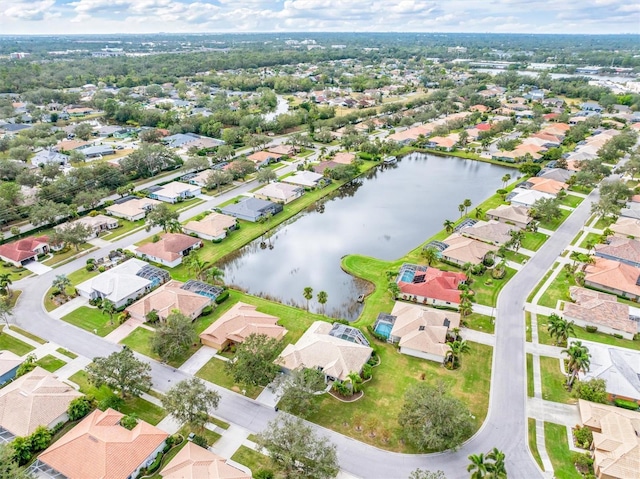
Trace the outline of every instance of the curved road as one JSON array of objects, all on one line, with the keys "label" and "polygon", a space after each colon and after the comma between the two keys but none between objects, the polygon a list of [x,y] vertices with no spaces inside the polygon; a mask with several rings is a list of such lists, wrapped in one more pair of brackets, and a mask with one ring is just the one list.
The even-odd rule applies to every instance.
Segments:
[{"label": "curved road", "polygon": [[[313,425],[337,445],[340,464],[343,469],[359,477],[378,479],[404,479],[415,469],[443,470],[449,479],[466,477],[467,456],[497,447],[506,454],[509,477],[527,479],[541,478],[542,474],[528,451],[526,413],[526,380],[524,304],[527,296],[584,224],[590,214],[590,201],[585,199],[530,261],[512,278],[499,295],[496,316],[496,345],[494,349],[489,413],[480,431],[457,451],[426,455],[409,455],[384,451],[318,426]],[[55,275],[69,273],[85,266],[86,258],[103,256],[110,250],[130,245],[156,232],[157,228],[149,232],[141,231],[38,277],[27,278],[15,283],[14,287],[23,291],[14,312],[15,324],[33,333],[89,358],[107,355],[119,349],[119,346],[62,321],[51,318],[43,309],[42,300]],[[210,385],[223,396],[215,415],[255,433],[260,432],[276,414],[273,409],[225,389]],[[188,375],[150,359],[154,388],[164,392]],[[227,199],[223,196],[183,213],[184,218],[193,216]],[[229,193],[229,199],[256,185],[249,183]],[[589,199],[596,197],[595,191]]]}]

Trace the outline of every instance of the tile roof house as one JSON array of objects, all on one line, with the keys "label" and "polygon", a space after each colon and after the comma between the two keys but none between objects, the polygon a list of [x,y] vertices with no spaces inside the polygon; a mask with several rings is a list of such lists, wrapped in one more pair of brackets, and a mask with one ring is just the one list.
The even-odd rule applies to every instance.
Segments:
[{"label": "tile roof house", "polygon": [[455,312],[434,309],[418,305],[396,302],[390,315],[395,318],[389,338],[390,342],[399,344],[401,353],[433,361],[440,362],[444,361],[446,354],[450,349],[446,342],[448,329],[458,328],[460,324],[460,314]]},{"label": "tile roof house", "polygon": [[203,345],[208,346],[220,351],[225,349],[232,344],[242,343],[250,334],[264,334],[272,338],[280,339],[288,332],[285,328],[277,324],[279,318],[268,314],[257,311],[257,307],[243,302],[238,302],[218,319],[202,332],[199,336]]},{"label": "tile roof house", "polygon": [[39,426],[52,427],[58,423],[67,421],[67,409],[72,400],[83,395],[70,386],[58,380],[55,375],[39,367],[37,367],[30,372],[22,376],[0,389],[0,431],[5,431],[14,436],[28,436]]},{"label": "tile roof house", "polygon": [[640,240],[613,236],[608,239],[608,243],[595,245],[595,256],[621,262],[636,267],[640,268]]},{"label": "tile roof house", "polygon": [[123,414],[110,408],[104,411],[96,410],[87,416],[77,425],[39,455],[36,463],[32,466],[34,471],[53,469],[68,479],[127,479],[136,477],[141,468],[150,464],[163,448],[169,434],[141,420],[131,431],[120,425]]},{"label": "tile roof house", "polygon": [[51,149],[43,149],[35,154],[31,159],[31,164],[35,166],[52,164],[61,166],[66,165],[69,161],[69,156],[58,152]]},{"label": "tile roof house", "polygon": [[39,237],[30,237],[18,240],[13,242],[0,245],[0,259],[6,262],[12,263],[15,267],[20,267],[33,260],[37,260],[38,255],[44,254],[48,253],[50,249],[49,244],[49,240],[47,236],[41,236]]},{"label": "tile roof house", "polygon": [[149,211],[160,203],[159,201],[148,198],[132,198],[125,201],[111,205],[106,208],[106,212],[111,215],[132,221],[136,221],[144,218]]},{"label": "tile roof house", "polygon": [[583,327],[594,326],[600,331],[610,334],[619,334],[628,339],[632,339],[638,331],[638,323],[629,318],[629,306],[618,302],[616,296],[575,286],[569,288],[570,297],[575,302],[564,302],[563,315],[565,319],[574,321],[578,325]]},{"label": "tile roof house", "polygon": [[542,178],[546,178],[565,183],[576,173],[564,169],[558,168],[544,168],[539,172],[537,176]]},{"label": "tile roof house", "polygon": [[68,223],[64,223],[53,228],[57,231],[60,231],[73,226],[77,224],[81,224],[89,228],[91,233],[89,239],[97,237],[102,232],[111,230],[117,228],[120,222],[116,219],[105,215],[101,215],[92,216],[88,215]]},{"label": "tile roof house", "polygon": [[361,373],[364,366],[370,358],[373,350],[369,347],[330,335],[332,324],[322,321],[316,321],[309,327],[296,343],[287,345],[275,361],[286,371],[290,371],[300,368],[318,368],[325,374],[325,380],[337,380],[344,381],[351,372]]},{"label": "tile roof house", "polygon": [[333,162],[344,165],[348,165],[352,163],[356,156],[352,153],[344,152],[338,152],[340,153],[336,153],[332,159]]},{"label": "tile roof house", "polygon": [[202,240],[191,236],[179,233],[166,233],[160,237],[159,241],[145,244],[136,248],[135,253],[139,257],[170,267],[175,267],[182,263],[182,259],[192,251],[198,249],[203,246]]},{"label": "tile roof house", "polygon": [[581,422],[593,432],[593,446],[594,471],[597,479],[640,479],[640,413],[612,406],[594,403],[578,399],[578,406]]},{"label": "tile roof house", "polygon": [[[404,300],[413,300],[425,304],[457,307],[460,302],[460,292],[458,285],[466,281],[466,275],[462,273],[446,271],[442,271],[432,267],[419,267],[412,279],[400,274],[396,281],[400,290],[400,297]],[[426,271],[420,271],[424,268]]]},{"label": "tile roof house", "polygon": [[254,197],[260,199],[282,204],[287,204],[302,196],[304,193],[304,187],[293,185],[287,183],[275,182],[273,183],[269,183],[258,190],[254,192]]},{"label": "tile roof house", "polygon": [[521,188],[517,187],[507,196],[507,200],[510,201],[511,205],[518,206],[523,206],[528,208],[532,206],[538,200],[544,198],[550,199],[555,198],[555,195],[539,191],[526,189]]},{"label": "tile roof house", "polygon": [[636,202],[630,201],[632,202],[627,203],[626,207],[621,209],[619,216],[622,217],[637,219],[640,219],[640,204]]},{"label": "tile roof house", "polygon": [[514,205],[500,205],[496,208],[490,209],[485,212],[486,217],[491,220],[495,220],[507,224],[512,225],[520,229],[524,229],[531,223],[532,219],[529,214],[529,210],[527,207]]},{"label": "tile roof house", "polygon": [[459,230],[460,235],[499,246],[508,242],[511,238],[510,232],[515,229],[510,225],[493,220],[487,221],[479,221],[471,226],[464,227]]},{"label": "tile roof house", "polygon": [[295,156],[297,152],[295,147],[289,145],[282,144],[278,145],[269,146],[267,149],[268,152],[280,155],[287,156]]},{"label": "tile roof house", "polygon": [[183,232],[186,234],[195,234],[200,238],[206,240],[221,240],[225,238],[229,230],[233,230],[237,225],[237,218],[228,215],[212,212],[201,220],[188,222],[183,228]]},{"label": "tile roof house", "polygon": [[488,253],[497,251],[499,247],[475,239],[463,236],[457,232],[442,241],[448,247],[441,252],[441,258],[446,261],[461,266],[467,263],[475,264],[480,264]]},{"label": "tile roof house", "polygon": [[321,174],[310,171],[304,170],[302,171],[297,171],[293,174],[282,179],[281,182],[289,183],[305,187],[316,187],[325,177]]},{"label": "tile roof house", "polygon": [[181,182],[173,181],[151,192],[149,196],[150,198],[169,203],[175,203],[182,200],[196,196],[201,194],[201,187],[197,185],[193,185]]},{"label": "tile roof house", "polygon": [[531,177],[525,182],[531,184],[530,188],[533,190],[551,194],[556,195],[561,191],[568,189],[568,185],[566,183],[554,180],[550,178],[540,177]]},{"label": "tile roof house", "polygon": [[177,310],[186,316],[194,320],[202,314],[203,309],[212,304],[212,299],[207,297],[181,288],[185,284],[176,280],[171,280],[131,305],[126,309],[133,318],[145,321],[148,313],[155,311],[160,319],[164,320],[172,311]]},{"label": "tile roof house", "polygon": [[272,202],[251,197],[244,198],[237,203],[232,203],[220,208],[221,213],[236,217],[236,218],[252,222],[256,222],[268,215],[274,215],[282,211],[283,211],[283,206]]},{"label": "tile roof house", "polygon": [[[587,381],[591,379],[604,379],[606,383],[606,390],[611,398],[622,398],[633,401],[640,401],[640,351],[590,341],[582,340],[582,345],[588,348],[591,359],[589,371],[580,373],[578,378],[582,381]],[[570,338],[569,343],[576,342],[577,338]]]},{"label": "tile roof house", "polygon": [[640,269],[626,264],[611,260],[596,257],[595,264],[586,265],[585,270],[585,285],[594,288],[608,292],[629,299],[636,299],[640,298],[640,287],[638,284],[640,280]]},{"label": "tile roof house", "polygon": [[227,460],[213,453],[206,449],[196,445],[192,442],[188,442],[162,470],[160,474],[163,479],[251,479],[251,475],[229,464]]},{"label": "tile roof house", "polygon": [[[619,217],[617,221],[613,224],[609,226],[616,236],[625,237],[640,238],[640,219],[631,218],[625,217]],[[1,256],[1,250],[0,253]]]},{"label": "tile roof house", "polygon": [[269,165],[271,163],[278,162],[283,155],[275,153],[268,151],[259,151],[247,156],[247,159],[253,162],[258,167]]},{"label": "tile roof house", "polygon": [[18,368],[23,361],[21,357],[10,351],[6,350],[0,350],[0,386],[14,378],[16,374]]}]

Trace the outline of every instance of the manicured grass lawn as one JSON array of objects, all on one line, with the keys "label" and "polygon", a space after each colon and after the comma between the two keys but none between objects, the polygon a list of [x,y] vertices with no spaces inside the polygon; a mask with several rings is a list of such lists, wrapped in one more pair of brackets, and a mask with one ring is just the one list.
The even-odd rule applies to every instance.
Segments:
[{"label": "manicured grass lawn", "polygon": [[54,372],[64,366],[66,362],[51,355],[47,355],[35,362],[39,365],[39,366],[46,370],[50,372]]},{"label": "manicured grass lawn", "polygon": [[72,359],[74,359],[78,357],[76,354],[63,348],[57,348],[57,350],[56,351]]},{"label": "manicured grass lawn", "polygon": [[569,448],[566,426],[546,422],[544,423],[545,441],[545,446],[554,469],[554,474],[557,479],[581,479],[583,476],[577,470],[574,465],[572,457],[573,453]]},{"label": "manicured grass lawn", "polygon": [[0,350],[8,350],[14,353],[19,356],[25,355],[34,350],[35,348],[24,342],[6,333],[3,333],[0,327]]},{"label": "manicured grass lawn", "polygon": [[512,261],[517,263],[522,264],[531,258],[521,253],[518,253],[510,250],[506,252],[505,257],[508,261]]},{"label": "manicured grass lawn", "polygon": [[[144,328],[139,327],[126,337],[120,343],[128,346],[132,349],[153,359],[160,361],[160,357],[152,351],[151,344],[154,336],[154,332]],[[196,341],[186,353],[167,363],[175,368],[179,367],[202,346]]]},{"label": "manicured grass lawn", "polygon": [[[162,408],[152,403],[141,398],[127,397],[120,412],[127,414],[135,413],[141,419],[153,425],[157,425],[167,414]],[[87,375],[85,371],[79,371],[70,377],[69,380],[75,383],[80,387],[80,391],[85,394],[91,394],[99,401],[107,398],[115,394],[105,385],[97,388],[89,383]]]},{"label": "manicured grass lawn", "polygon": [[471,329],[488,333],[493,334],[495,330],[495,326],[493,320],[490,316],[483,315],[478,313],[473,313],[463,318],[462,318],[467,327]]},{"label": "manicured grass lawn", "polygon": [[65,252],[54,252],[52,257],[42,262],[44,264],[48,266],[53,267],[62,263],[66,262],[72,258],[77,255],[81,255],[91,249],[96,247],[88,243],[84,243],[79,246],[79,250],[76,250],[75,247],[68,248]]},{"label": "manicured grass lawn", "polygon": [[534,386],[533,367],[533,355],[529,353],[526,354],[527,376],[527,389],[528,397],[533,397],[535,392]]},{"label": "manicured grass lawn", "polygon": [[561,216],[558,218],[548,222],[540,222],[540,227],[554,231],[558,228],[571,213],[571,211],[560,209]]},{"label": "manicured grass lawn", "polygon": [[25,268],[16,268],[14,265],[6,266],[0,260],[0,274],[11,274],[10,279],[15,282],[31,274],[31,272]]},{"label": "manicured grass lawn", "polygon": [[119,223],[119,227],[100,237],[101,239],[106,240],[112,240],[119,237],[124,236],[130,233],[134,230],[145,226],[145,221],[144,219],[133,222],[122,218],[118,218]]},{"label": "manicured grass lawn", "polygon": [[197,198],[193,198],[177,203],[166,203],[168,207],[171,211],[183,211],[189,209],[198,205],[199,204],[204,202],[204,200]]},{"label": "manicured grass lawn", "polygon": [[542,381],[542,395],[543,399],[551,401],[570,404],[573,404],[577,401],[571,397],[565,388],[566,376],[561,372],[559,360],[554,358],[541,356],[540,362]]},{"label": "manicured grass lawn", "polygon": [[541,297],[538,304],[555,309],[559,300],[566,301],[571,301],[569,294],[569,288],[576,285],[573,274],[568,274],[562,269]]},{"label": "manicured grass lawn", "polygon": [[40,344],[45,344],[49,341],[47,341],[14,325],[10,325],[10,329],[32,340]]},{"label": "manicured grass lawn", "polygon": [[587,248],[587,244],[590,242],[594,245],[599,243],[600,235],[593,233],[588,233],[586,237],[584,239],[580,244],[579,246],[583,248]]},{"label": "manicured grass lawn", "polygon": [[538,232],[526,232],[523,240],[521,244],[521,247],[528,250],[537,251],[544,243],[548,238],[546,234]]},{"label": "manicured grass lawn", "polygon": [[527,311],[525,312],[526,332],[526,341],[528,342],[532,342],[532,334],[531,317],[531,313]]},{"label": "manicured grass lawn", "polygon": [[[163,469],[177,454],[187,443],[186,437],[184,437],[184,440],[178,445],[174,447],[164,455],[163,459],[158,471],[162,471]],[[162,479],[160,472],[156,472],[155,474],[149,477],[149,479]]]},{"label": "manicured grass lawn", "polygon": [[178,430],[178,434],[180,434],[186,439],[192,432],[197,435],[204,437],[207,441],[208,445],[211,446],[217,442],[222,436],[215,432],[205,428],[204,431],[197,431],[190,428],[186,425],[184,425]]},{"label": "manicured grass lawn", "polygon": [[560,200],[560,204],[566,206],[574,208],[578,206],[584,199],[584,198],[575,195],[569,194],[568,193],[565,197]]},{"label": "manicured grass lawn", "polygon": [[599,229],[603,230],[610,226],[610,225],[614,223],[614,219],[611,217],[600,217],[594,226],[595,229]]},{"label": "manicured grass lawn", "polygon": [[552,267],[544,276],[529,295],[527,298],[527,302],[532,302],[534,298],[540,289],[551,275],[553,271],[557,268],[558,264],[559,263],[555,263]]},{"label": "manicured grass lawn", "polygon": [[528,418],[528,435],[529,447],[531,452],[539,467],[544,471],[544,467],[539,453],[537,445],[536,428],[536,420],[532,418]]},{"label": "manicured grass lawn", "polygon": [[86,306],[82,306],[77,309],[62,317],[62,320],[88,331],[93,332],[95,331],[98,336],[103,337],[107,335],[118,327],[115,314],[113,318],[113,325],[110,323],[109,314],[103,314],[102,310],[95,308]]},{"label": "manicured grass lawn", "polygon": [[241,446],[230,459],[249,468],[254,475],[259,469],[270,469],[271,466],[269,457],[262,454],[252,449],[245,446]]},{"label": "manicured grass lawn", "polygon": [[262,392],[263,388],[259,387],[246,386],[240,385],[234,382],[231,376],[226,373],[225,368],[226,361],[215,358],[213,358],[196,373],[196,376],[241,394],[244,389],[245,391],[245,396],[255,399]]},{"label": "manicured grass lawn", "polygon": [[[419,452],[411,444],[404,444],[401,440],[401,428],[396,421],[404,400],[404,394],[408,387],[421,381],[425,381],[432,384],[442,381],[450,388],[451,394],[463,401],[475,417],[476,429],[480,427],[487,413],[489,396],[491,361],[493,352],[491,347],[469,342],[471,352],[462,358],[462,367],[454,371],[447,370],[438,363],[400,354],[395,346],[375,341],[372,345],[379,354],[382,363],[373,369],[373,378],[364,385],[364,397],[352,403],[341,403],[331,396],[325,394],[317,398],[321,406],[320,411],[310,417],[311,421],[375,446],[395,451],[412,453]],[[388,444],[382,441],[379,434],[372,438],[368,433],[368,428],[363,432],[356,431],[353,425],[353,416],[358,413],[362,414],[365,426],[370,421],[376,422],[378,431],[384,428],[391,432]]]},{"label": "manicured grass lawn", "polygon": [[482,276],[473,276],[473,281],[471,288],[475,293],[475,302],[482,305],[495,306],[499,292],[504,286],[515,274],[516,270],[506,267],[506,276],[502,279],[493,279],[491,276],[491,271],[487,270]]}]

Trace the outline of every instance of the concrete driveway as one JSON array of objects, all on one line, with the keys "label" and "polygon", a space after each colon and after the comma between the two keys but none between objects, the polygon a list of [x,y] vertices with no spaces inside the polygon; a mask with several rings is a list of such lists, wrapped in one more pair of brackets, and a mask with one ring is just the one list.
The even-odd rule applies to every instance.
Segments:
[{"label": "concrete driveway", "polygon": [[39,262],[36,261],[32,261],[24,265],[24,268],[38,275],[42,275],[47,273],[52,270],[52,268]]}]

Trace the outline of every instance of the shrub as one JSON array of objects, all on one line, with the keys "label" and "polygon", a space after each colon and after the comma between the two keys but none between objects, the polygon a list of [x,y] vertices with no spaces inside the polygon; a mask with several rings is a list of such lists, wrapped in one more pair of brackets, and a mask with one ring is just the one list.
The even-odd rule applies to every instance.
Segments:
[{"label": "shrub", "polygon": [[131,430],[138,424],[138,420],[135,414],[131,414],[129,415],[125,415],[125,416],[121,418],[120,423],[121,426],[129,430]]},{"label": "shrub", "polygon": [[387,340],[387,338],[380,334],[375,331],[371,325],[368,325],[367,328],[368,332],[377,340],[386,342]]},{"label": "shrub", "polygon": [[585,426],[577,427],[573,430],[573,434],[576,442],[578,446],[585,449],[589,449],[593,440],[593,435],[591,430]]},{"label": "shrub", "polygon": [[157,234],[152,237],[152,242],[154,243],[158,243],[156,242],[160,241],[160,236]]},{"label": "shrub", "polygon": [[163,453],[157,453],[156,457],[151,465],[147,467],[147,475],[153,474],[156,470],[158,470],[162,462],[163,457]]},{"label": "shrub", "polygon": [[592,471],[593,464],[593,460],[588,453],[574,453],[572,457],[575,465],[578,470],[583,473],[588,473]]},{"label": "shrub", "polygon": [[99,211],[93,210],[87,215],[91,217],[96,217],[99,213],[97,212]]},{"label": "shrub", "polygon": [[639,406],[636,402],[619,398],[615,398],[614,401],[615,406],[631,410],[638,410]]},{"label": "shrub", "polygon": [[95,265],[93,263],[89,264],[90,263],[86,264],[85,269],[88,271],[93,271],[95,269]]},{"label": "shrub", "polygon": [[224,302],[229,296],[229,292],[227,291],[225,291],[220,294],[220,295],[216,297],[215,302],[216,304],[220,304]]},{"label": "shrub", "polygon": [[152,310],[148,312],[145,317],[147,321],[151,323],[155,323],[159,320],[159,316],[157,312],[158,311]]},{"label": "shrub", "polygon": [[494,268],[491,273],[492,278],[495,279],[502,279],[505,277],[506,273],[506,269],[504,268]]},{"label": "shrub", "polygon": [[106,271],[106,270],[105,266],[102,265],[98,267],[98,271],[101,273],[105,271]]},{"label": "shrub", "polygon": [[618,333],[614,333],[613,336],[618,339],[623,339],[623,336],[622,335]]},{"label": "shrub", "polygon": [[122,407],[124,405],[124,401],[119,397],[115,395],[110,395],[98,403],[98,409],[103,411],[109,408],[119,411]]},{"label": "shrub", "polygon": [[70,404],[67,411],[68,415],[70,421],[75,421],[82,418],[88,414],[95,406],[95,399],[91,396],[83,396],[73,399]]},{"label": "shrub", "polygon": [[206,316],[210,315],[213,311],[213,307],[210,305],[203,308],[201,315],[202,316]]},{"label": "shrub", "polygon": [[595,333],[598,331],[598,327],[597,326],[587,325],[585,328],[586,332],[591,333]]},{"label": "shrub", "polygon": [[363,366],[362,375],[363,379],[367,380],[371,378],[372,376],[372,366],[368,363]]},{"label": "shrub", "polygon": [[206,438],[203,437],[199,435],[194,435],[192,439],[192,442],[197,445],[204,448],[208,448],[208,444]]},{"label": "shrub", "polygon": [[479,275],[477,276],[484,274],[486,270],[486,267],[482,264],[476,264],[478,265],[474,265],[471,271],[473,275]]},{"label": "shrub", "polygon": [[88,258],[86,261],[86,263],[87,265],[92,264],[96,263],[95,262],[95,258]]},{"label": "shrub", "polygon": [[254,479],[274,479],[275,476],[273,471],[266,469],[260,469],[253,475]]}]

